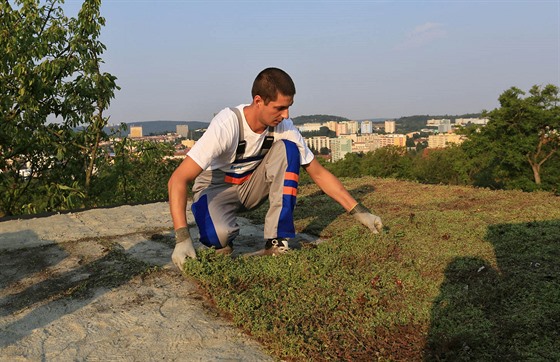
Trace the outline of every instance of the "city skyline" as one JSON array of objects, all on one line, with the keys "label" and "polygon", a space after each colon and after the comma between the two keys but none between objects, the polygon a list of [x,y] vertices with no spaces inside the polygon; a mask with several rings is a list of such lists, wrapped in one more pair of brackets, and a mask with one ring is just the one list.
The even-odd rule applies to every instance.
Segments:
[{"label": "city skyline", "polygon": [[[498,96],[513,85],[527,92],[532,85],[560,84],[560,2],[556,1],[352,1],[186,1],[172,0],[152,1],[113,0],[102,2],[101,15],[106,18],[106,26],[101,29],[101,40],[107,47],[102,70],[115,75],[120,88],[107,113],[112,123],[158,120],[208,121],[223,108],[251,101],[250,88],[255,75],[265,67],[274,66],[284,69],[293,77],[297,90],[290,116],[329,114],[357,120],[376,118],[398,118],[403,116],[477,113],[498,107]],[[74,15],[82,2],[70,0],[64,6],[68,15]]]}]

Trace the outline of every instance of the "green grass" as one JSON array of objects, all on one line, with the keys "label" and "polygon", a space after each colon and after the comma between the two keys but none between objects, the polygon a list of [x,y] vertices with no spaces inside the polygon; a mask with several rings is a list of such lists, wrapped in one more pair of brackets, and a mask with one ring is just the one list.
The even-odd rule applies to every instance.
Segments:
[{"label": "green grass", "polygon": [[[560,360],[560,207],[560,198],[548,193],[525,193],[517,191],[494,191],[464,187],[426,185],[385,179],[363,178],[342,180],[357,199],[383,218],[385,229],[380,235],[372,235],[312,184],[301,186],[295,216],[297,230],[330,239],[316,248],[304,248],[283,256],[245,259],[218,256],[209,251],[202,254],[200,260],[186,262],[185,271],[202,286],[219,309],[228,314],[237,325],[265,345],[271,354],[285,360],[388,360],[401,361]],[[260,223],[266,209],[245,215]]]}]

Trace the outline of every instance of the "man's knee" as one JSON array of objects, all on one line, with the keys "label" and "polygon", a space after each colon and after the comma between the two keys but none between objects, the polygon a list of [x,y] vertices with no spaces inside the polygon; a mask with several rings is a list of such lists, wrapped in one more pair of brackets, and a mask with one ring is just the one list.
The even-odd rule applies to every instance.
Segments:
[{"label": "man's knee", "polygon": [[291,141],[287,140],[279,140],[281,141],[274,142],[269,152],[272,152],[286,159],[288,163],[288,167],[292,169],[299,169],[300,163],[300,153],[297,144]]},{"label": "man's knee", "polygon": [[208,195],[204,194],[196,201],[192,204],[191,209],[199,230],[200,240],[201,243],[209,247],[214,247],[217,249],[227,246],[229,242],[237,236],[238,232],[238,228],[232,227],[228,225],[224,224],[225,220],[221,217],[213,218],[210,211],[208,199]]},{"label": "man's knee", "polygon": [[271,147],[271,150],[278,149],[278,148],[287,150],[290,149],[291,151],[296,150],[298,150],[297,145],[297,144],[291,141],[282,139],[284,140],[280,140],[273,143]]},{"label": "man's knee", "polygon": [[199,224],[200,238],[200,242],[208,247],[213,247],[219,249],[229,246],[233,245],[233,240],[238,236],[239,232],[239,228],[232,229],[226,226],[215,223],[213,224],[210,233],[207,227],[204,231]]},{"label": "man's knee", "polygon": [[218,227],[217,238],[218,236],[220,247],[215,247],[218,249],[229,246],[233,245],[233,241],[239,234],[239,228],[222,227]]}]

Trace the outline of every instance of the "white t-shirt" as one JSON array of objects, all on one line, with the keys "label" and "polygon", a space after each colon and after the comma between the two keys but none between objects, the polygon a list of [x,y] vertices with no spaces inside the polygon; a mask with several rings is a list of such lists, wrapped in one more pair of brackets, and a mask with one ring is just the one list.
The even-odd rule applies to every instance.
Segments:
[{"label": "white t-shirt", "polygon": [[[189,157],[195,161],[203,170],[214,170],[219,169],[225,172],[240,174],[252,169],[263,160],[233,165],[236,156],[236,152],[239,141],[239,128],[236,115],[231,109],[225,108],[213,118],[203,136],[199,139],[188,153]],[[307,165],[313,160],[314,156],[299,131],[293,124],[292,119],[284,119],[274,130],[274,142],[283,139],[292,141],[298,146],[300,153],[300,161],[302,165]],[[236,107],[240,112],[243,118],[242,122],[244,129],[244,138],[246,142],[246,147],[242,158],[250,158],[259,154],[264,140],[269,133],[267,128],[261,135],[252,131],[245,118],[243,108],[248,105],[243,104]]]}]

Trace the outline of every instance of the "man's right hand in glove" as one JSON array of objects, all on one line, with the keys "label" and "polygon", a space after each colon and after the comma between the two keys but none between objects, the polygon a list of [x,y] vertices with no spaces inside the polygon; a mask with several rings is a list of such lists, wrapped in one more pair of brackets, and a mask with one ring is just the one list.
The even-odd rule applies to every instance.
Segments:
[{"label": "man's right hand in glove", "polygon": [[196,259],[196,254],[190,234],[187,227],[183,227],[175,230],[176,240],[176,244],[174,250],[172,254],[172,261],[178,268],[182,273],[183,267],[187,257],[191,258]]}]

